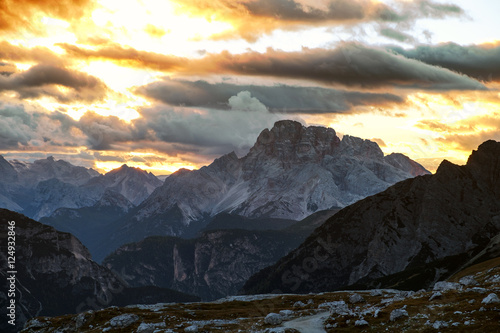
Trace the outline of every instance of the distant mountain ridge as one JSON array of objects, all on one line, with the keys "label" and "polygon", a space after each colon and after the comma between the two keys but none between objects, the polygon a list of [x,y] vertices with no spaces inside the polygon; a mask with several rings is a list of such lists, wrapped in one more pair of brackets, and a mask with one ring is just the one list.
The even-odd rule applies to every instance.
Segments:
[{"label": "distant mountain ridge", "polygon": [[63,160],[56,160],[52,157],[31,163],[14,160],[9,162],[0,156],[0,189],[2,193],[0,197],[0,206],[9,209],[20,212],[36,219],[51,215],[57,209],[61,207],[72,208],[88,207],[94,205],[102,196],[106,190],[111,190],[125,197],[135,205],[140,203],[153,192],[152,191],[163,183],[152,174],[137,168],[132,168],[124,165],[105,174],[101,175],[95,170],[73,165]]},{"label": "distant mountain ridge", "polygon": [[467,265],[492,258],[498,254],[500,227],[500,142],[487,141],[471,154],[466,165],[458,166],[444,160],[435,174],[406,180],[396,184],[381,193],[371,196],[343,209],[323,224],[300,246],[274,265],[267,268],[250,278],[242,290],[246,293],[266,293],[274,290],[299,293],[316,292],[342,289],[354,284],[354,288],[373,287],[402,287],[416,289],[428,287],[438,280],[445,278]]}]

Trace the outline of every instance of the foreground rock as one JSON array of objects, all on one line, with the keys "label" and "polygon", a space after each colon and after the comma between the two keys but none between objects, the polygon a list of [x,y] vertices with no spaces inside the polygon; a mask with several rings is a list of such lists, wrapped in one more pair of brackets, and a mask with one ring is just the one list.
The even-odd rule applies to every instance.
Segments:
[{"label": "foreground rock", "polygon": [[[415,332],[440,330],[444,331],[471,332],[498,332],[500,328],[499,303],[482,302],[483,298],[495,299],[494,294],[500,293],[500,286],[496,281],[500,276],[500,257],[473,267],[466,273],[476,280],[478,288],[485,289],[485,294],[465,288],[443,290],[440,299],[429,300],[434,291],[430,289],[413,293],[390,289],[382,289],[352,292],[346,291],[304,295],[278,295],[236,296],[209,303],[140,305],[121,308],[112,307],[94,312],[71,316],[52,318],[41,317],[30,321],[24,332],[53,332],[58,330],[70,333],[77,332],[102,332],[116,330],[118,326],[111,326],[112,321],[122,325],[121,331],[134,332],[153,332],[156,328],[161,332],[247,332],[261,333],[334,332],[340,331],[353,332],[399,332],[406,331]],[[360,303],[348,302],[355,295],[362,296],[365,301]],[[450,282],[457,282],[464,274],[458,273]],[[298,302],[302,304],[299,308],[293,305]]]}]

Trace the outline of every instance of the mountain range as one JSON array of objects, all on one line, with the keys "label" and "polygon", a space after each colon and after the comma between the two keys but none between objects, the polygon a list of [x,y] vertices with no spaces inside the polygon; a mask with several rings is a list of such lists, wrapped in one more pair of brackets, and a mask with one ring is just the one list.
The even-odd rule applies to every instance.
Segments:
[{"label": "mountain range", "polygon": [[380,148],[375,142],[345,135],[340,140],[334,129],[314,126],[306,127],[296,121],[277,121],[272,128],[263,130],[248,154],[239,159],[234,152],[216,159],[212,164],[193,171],[182,169],[171,175],[144,201],[110,226],[107,241],[98,249],[90,249],[92,253],[101,258],[124,244],[137,241],[153,235],[179,236],[185,238],[194,237],[212,218],[220,213],[228,213],[250,218],[278,218],[298,221],[317,211],[343,207],[367,196],[380,192],[398,181],[429,173],[426,169],[402,154],[384,155]]},{"label": "mountain range", "polygon": [[399,182],[382,192],[359,201],[340,211],[315,230],[303,244],[273,265],[261,271],[249,279],[243,288],[244,293],[266,293],[274,291],[300,293],[327,291],[349,288],[390,287],[416,290],[429,287],[434,283],[475,262],[487,260],[498,254],[498,242],[500,231],[500,142],[487,141],[471,154],[465,166],[458,166],[444,160],[434,175],[427,175]]},{"label": "mountain range", "polygon": [[[471,266],[497,257],[500,253],[500,142],[487,141],[471,154],[465,166],[458,166],[444,160],[434,175],[430,175],[423,167],[401,154],[384,155],[376,143],[344,135],[340,140],[334,130],[321,127],[305,127],[293,121],[280,121],[270,130],[264,130],[248,154],[241,158],[232,153],[217,159],[210,165],[194,171],[181,170],[161,181],[144,171],[124,166],[105,175],[95,175],[93,171],[49,158],[30,164],[0,159],[0,184],[10,191],[3,197],[21,207],[18,195],[32,186],[32,203],[25,211],[35,207],[38,215],[51,210],[50,203],[77,198],[81,203],[75,207],[58,207],[40,221],[68,231],[82,238],[83,244],[74,236],[5,209],[0,210],[3,235],[8,221],[15,219],[19,242],[18,292],[22,294],[18,312],[22,321],[36,315],[54,315],[82,311],[81,305],[92,308],[88,301],[99,300],[102,306],[196,300],[191,294],[210,300],[237,293],[253,294],[272,293],[317,293],[349,289],[396,288],[402,290],[416,290],[429,287]],[[6,262],[6,249],[2,242],[1,262]],[[7,297],[0,294],[0,305],[4,310]],[[41,165],[53,171],[35,172]],[[102,266],[91,259],[91,252],[99,262],[104,259]],[[30,186],[28,180],[39,183]],[[49,198],[37,202],[34,198]]]},{"label": "mountain range", "polygon": [[0,206],[9,209],[20,212],[37,220],[50,215],[59,208],[77,208],[94,206],[107,189],[121,195],[135,205],[140,203],[153,192],[152,191],[163,183],[152,174],[137,168],[132,168],[125,165],[102,175],[95,170],[73,165],[63,160],[56,160],[52,157],[31,163],[14,160],[9,162],[0,156],[0,188],[3,192],[0,196]]}]

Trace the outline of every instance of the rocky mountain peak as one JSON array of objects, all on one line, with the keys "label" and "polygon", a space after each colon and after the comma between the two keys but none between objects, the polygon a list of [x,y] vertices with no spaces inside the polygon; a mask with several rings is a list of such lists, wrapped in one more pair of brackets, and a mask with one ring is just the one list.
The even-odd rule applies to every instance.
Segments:
[{"label": "rocky mountain peak", "polygon": [[498,166],[498,162],[500,161],[500,143],[493,140],[488,140],[480,145],[477,150],[474,150],[467,161],[467,165],[471,167]]},{"label": "rocky mountain peak", "polygon": [[489,140],[480,145],[477,150],[473,151],[467,162],[467,167],[474,176],[477,179],[482,181],[493,190],[496,196],[500,198],[500,142]]},{"label": "rocky mountain peak", "polygon": [[276,158],[284,162],[298,162],[317,161],[325,155],[331,155],[340,144],[340,140],[333,129],[324,127],[314,126],[305,127],[300,122],[289,120],[283,120],[275,123],[271,130],[265,128],[259,136],[256,143],[252,148],[247,156],[251,160],[255,158],[261,159]]},{"label": "rocky mountain peak", "polygon": [[384,157],[384,160],[388,163],[401,170],[403,170],[409,173],[413,176],[423,175],[426,174],[430,174],[422,165],[412,160],[408,157],[403,154],[399,153],[392,153]]},{"label": "rocky mountain peak", "polygon": [[379,160],[381,160],[384,158],[384,154],[376,142],[348,135],[344,135],[340,144],[340,149],[344,154],[348,154],[352,156],[357,156]]}]

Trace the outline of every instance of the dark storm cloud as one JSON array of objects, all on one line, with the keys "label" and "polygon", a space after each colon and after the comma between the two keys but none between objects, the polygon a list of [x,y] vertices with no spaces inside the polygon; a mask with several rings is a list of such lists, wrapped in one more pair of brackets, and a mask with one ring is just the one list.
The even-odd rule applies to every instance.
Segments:
[{"label": "dark storm cloud", "polygon": [[67,53],[73,57],[85,59],[102,59],[111,60],[120,65],[127,67],[138,67],[147,68],[164,71],[173,71],[188,66],[189,60],[186,58],[179,57],[157,53],[137,50],[129,47],[124,47],[118,44],[108,45],[96,50],[85,49],[71,44],[62,43],[57,45],[64,49]]},{"label": "dark storm cloud", "polygon": [[0,75],[6,76],[10,76],[11,75],[17,71],[17,67],[13,64],[2,62],[0,62]]},{"label": "dark storm cloud", "polygon": [[142,131],[137,131],[133,123],[129,123],[115,116],[104,116],[91,112],[86,112],[80,119],[75,126],[83,132],[87,137],[87,143],[88,147],[94,150],[111,150],[115,149],[114,144],[119,143],[123,143],[142,140],[146,138],[147,132],[147,128]]},{"label": "dark storm cloud", "polygon": [[241,1],[225,0],[172,0],[178,3],[178,11],[192,16],[207,17],[214,16],[223,21],[230,22],[234,29],[211,36],[215,39],[232,39],[240,37],[253,42],[264,34],[268,34],[277,29],[299,29],[310,26],[328,26],[339,25],[350,26],[369,22],[396,23],[412,24],[419,18],[442,18],[452,16],[460,16],[464,14],[463,10],[456,5],[425,0],[403,1],[394,1],[386,4],[379,1],[365,0],[328,0],[324,1],[306,0],[245,0]]},{"label": "dark storm cloud", "polygon": [[204,107],[208,108],[227,109],[232,108],[228,102],[230,98],[243,91],[247,91],[256,98],[272,112],[299,113],[335,113],[352,111],[354,107],[362,105],[381,106],[399,104],[404,103],[404,98],[393,94],[385,93],[370,93],[312,87],[304,87],[281,85],[272,86],[238,85],[223,83],[211,84],[204,81],[193,82],[180,80],[172,80],[167,78],[160,82],[157,82],[138,88],[137,92],[170,105],[177,106]]},{"label": "dark storm cloud", "polygon": [[[18,72],[9,76],[0,76],[0,91],[14,91],[18,93],[22,99],[27,98],[38,98],[44,96],[51,96],[64,103],[70,103],[76,101],[92,101],[104,99],[107,91],[107,87],[103,82],[96,78],[87,74],[58,67],[51,65],[36,65],[23,72]],[[56,88],[57,85],[69,88],[69,92],[63,92]]]},{"label": "dark storm cloud", "polygon": [[242,75],[281,77],[310,80],[324,83],[371,88],[390,86],[404,88],[435,90],[486,90],[485,86],[477,81],[449,70],[437,67],[384,50],[355,43],[346,43],[335,49],[304,49],[300,52],[286,52],[269,49],[266,53],[250,52],[243,54],[233,55],[228,52],[207,56],[203,60],[214,65],[219,71]]},{"label": "dark storm cloud", "polygon": [[453,43],[447,43],[433,46],[421,46],[407,50],[397,47],[390,47],[390,49],[408,58],[415,59],[431,65],[443,67],[482,80],[491,80],[500,81],[500,44],[490,44],[463,46]]},{"label": "dark storm cloud", "polygon": [[280,0],[256,0],[241,3],[247,9],[251,16],[261,16],[273,18],[284,21],[306,22],[312,22],[317,23],[322,22],[341,21],[381,21],[398,22],[417,19],[418,18],[441,18],[463,14],[463,10],[458,6],[451,4],[442,4],[427,0],[417,0],[409,2],[395,3],[388,5],[377,1],[361,0],[331,0],[326,2],[326,6],[322,8],[318,8],[307,4],[308,1]]},{"label": "dark storm cloud", "polygon": [[140,110],[142,117],[133,123],[138,132],[152,132],[157,140],[163,142],[174,143],[196,147],[201,153],[209,151],[211,155],[217,153],[226,153],[232,150],[238,151],[249,148],[255,141],[262,129],[271,126],[279,119],[290,118],[283,115],[270,114],[264,107],[255,107],[259,102],[254,98],[248,98],[244,93],[233,97],[243,109],[245,104],[249,104],[247,110],[215,110],[211,109],[201,112],[189,109],[179,109],[169,108],[161,105]]}]

